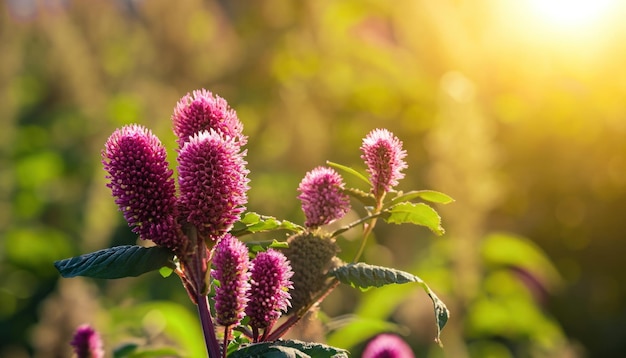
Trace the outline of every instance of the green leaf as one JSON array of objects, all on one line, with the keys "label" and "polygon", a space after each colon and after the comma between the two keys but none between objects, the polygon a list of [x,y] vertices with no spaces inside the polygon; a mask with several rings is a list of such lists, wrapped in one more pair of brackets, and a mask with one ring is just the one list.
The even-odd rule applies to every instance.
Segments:
[{"label": "green leaf", "polygon": [[261,215],[253,212],[248,212],[238,221],[234,224],[233,229],[229,232],[233,235],[238,237],[249,234],[263,232],[281,230],[285,230],[294,232],[298,232],[304,229],[300,226],[286,220],[279,220],[274,217]]},{"label": "green leaf", "polygon": [[362,174],[352,168],[336,163],[329,161],[325,162],[330,166],[345,172],[352,175],[360,180],[364,181],[370,188],[372,184],[367,177],[366,177]]},{"label": "green leaf", "polygon": [[139,246],[118,246],[101,250],[80,256],[57,261],[53,264],[63,277],[68,278],[79,276],[83,276],[95,278],[110,279],[138,276],[149,271],[157,270],[164,266],[172,266],[173,253],[165,248],[157,246],[147,248]]},{"label": "green leaf", "polygon": [[437,235],[442,235],[445,231],[441,225],[441,218],[435,210],[429,206],[423,203],[415,203],[404,202],[395,205],[385,210],[382,216],[386,222],[396,224],[410,223],[413,224],[427,227]]},{"label": "green leaf", "polygon": [[429,190],[421,190],[417,191],[411,191],[406,193],[398,192],[396,197],[395,197],[385,206],[389,207],[401,202],[414,200],[415,199],[421,199],[429,202],[443,204],[448,204],[455,201],[454,199],[446,194],[437,191]]},{"label": "green leaf", "polygon": [[160,275],[164,278],[166,278],[170,276],[174,271],[175,270],[171,267],[167,266],[164,266],[159,269],[159,271]]},{"label": "green leaf", "polygon": [[258,252],[265,251],[269,248],[278,248],[282,249],[290,247],[286,241],[280,241],[275,240],[271,241],[255,241],[245,242],[246,245],[251,252]]},{"label": "green leaf", "polygon": [[128,343],[115,348],[113,351],[113,358],[125,358],[129,357],[132,353],[136,351],[138,347],[138,345],[134,343]]},{"label": "green leaf", "polygon": [[376,201],[373,195],[364,191],[358,189],[352,188],[347,188],[343,190],[346,194],[360,201],[363,205],[372,207],[376,205]]},{"label": "green leaf", "polygon": [[274,342],[267,342],[248,345],[243,347],[229,355],[230,358],[245,357],[277,357],[275,358],[286,357],[292,358],[301,357],[324,358],[339,358],[348,357],[348,352],[342,349],[318,343],[306,342],[295,340],[278,340]]},{"label": "green leaf", "polygon": [[440,345],[440,333],[449,319],[449,312],[446,306],[437,296],[423,280],[416,276],[406,272],[390,268],[360,263],[351,263],[339,267],[329,271],[329,275],[335,277],[342,283],[347,284],[362,289],[368,289],[374,287],[380,287],[391,284],[418,283],[424,290],[433,302],[435,316],[437,327],[437,333],[436,340]]}]

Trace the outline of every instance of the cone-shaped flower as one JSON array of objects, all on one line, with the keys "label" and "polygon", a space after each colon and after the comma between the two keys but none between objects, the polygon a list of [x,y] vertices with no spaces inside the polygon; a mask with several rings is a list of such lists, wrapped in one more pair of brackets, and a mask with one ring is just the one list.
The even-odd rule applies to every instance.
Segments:
[{"label": "cone-shaped flower", "polygon": [[86,324],[78,327],[74,334],[72,341],[70,343],[73,348],[74,353],[77,358],[104,358],[104,352],[101,339],[99,335],[93,328]]},{"label": "cone-shaped flower", "polygon": [[179,152],[178,163],[181,212],[187,221],[195,226],[201,235],[208,235],[214,239],[229,231],[233,224],[244,210],[247,199],[248,182],[245,155],[245,151],[240,153],[240,147],[233,138],[224,136],[213,130],[200,132],[192,136]]},{"label": "cone-shaped flower", "polygon": [[242,134],[243,125],[239,120],[234,110],[230,108],[226,100],[218,96],[214,96],[211,92],[203,89],[193,91],[191,95],[189,93],[180,99],[175,108],[172,117],[174,133],[178,136],[178,144],[181,149],[185,142],[189,141],[190,137],[202,131],[212,129],[230,137],[235,138],[239,145],[245,145],[247,141],[247,137]]},{"label": "cone-shaped flower", "polygon": [[259,253],[252,262],[251,275],[251,287],[249,293],[250,300],[245,310],[246,314],[250,319],[250,326],[256,329],[264,329],[272,325],[280,316],[282,311],[286,311],[290,305],[289,301],[291,297],[288,290],[293,288],[292,283],[290,279],[293,274],[289,262],[283,254],[270,248],[269,250]]},{"label": "cone-shaped flower", "polygon": [[347,213],[350,208],[350,203],[348,195],[343,192],[344,187],[344,183],[342,178],[334,169],[326,167],[317,167],[307,173],[299,185],[298,190],[301,194],[297,197],[301,200],[302,209],[305,215],[305,226],[311,228],[320,226],[341,218]]},{"label": "cone-shaped flower", "polygon": [[107,178],[111,180],[107,185],[112,191],[116,203],[134,232],[140,235],[141,239],[148,239],[174,250],[180,247],[182,240],[181,230],[176,221],[176,208],[175,183],[166,160],[166,151],[159,139],[143,126],[137,125],[129,125],[116,130],[108,139],[102,152],[103,164],[105,169],[108,173]]},{"label": "cone-shaped flower", "polygon": [[362,358],[413,358],[415,357],[411,349],[406,342],[405,342],[398,336],[391,334],[380,334],[370,341],[367,345],[362,355]]},{"label": "cone-shaped flower", "polygon": [[375,197],[380,198],[386,192],[398,184],[398,181],[404,177],[402,170],[408,167],[404,159],[407,153],[402,148],[402,143],[399,139],[386,129],[374,129],[364,138],[360,149],[364,154],[360,157],[365,161],[372,185],[372,190]]},{"label": "cone-shaped flower", "polygon": [[237,325],[244,316],[244,310],[248,301],[247,295],[250,285],[248,281],[250,275],[249,270],[249,263],[248,250],[245,244],[230,234],[225,234],[215,246],[212,260],[214,267],[211,273],[213,278],[221,283],[216,289],[215,296],[215,302],[216,320],[218,324],[225,326]]}]

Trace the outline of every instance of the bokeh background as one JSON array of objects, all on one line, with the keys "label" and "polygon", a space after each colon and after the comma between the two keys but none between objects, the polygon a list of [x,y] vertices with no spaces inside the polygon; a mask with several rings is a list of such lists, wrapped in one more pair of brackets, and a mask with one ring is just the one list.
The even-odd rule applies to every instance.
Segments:
[{"label": "bokeh background", "polygon": [[[424,278],[449,306],[453,315],[442,336],[445,351],[433,344],[435,331],[431,303],[418,287],[400,286],[360,293],[344,287],[325,300],[320,316],[328,343],[352,349],[357,357],[368,337],[383,330],[401,333],[420,357],[623,357],[626,353],[626,271],[624,243],[626,204],[626,4],[617,0],[538,1],[530,0],[400,0],[232,1],[98,0],[4,0],[0,6],[0,291],[0,357],[68,357],[68,337],[78,324],[89,322],[102,332],[109,353],[119,344],[174,345],[193,358],[203,353],[194,310],[175,276],[164,279],[156,273],[122,280],[60,279],[52,261],[111,246],[135,242],[107,189],[99,158],[103,144],[115,127],[136,122],[150,127],[170,149],[170,163],[176,163],[170,117],[177,99],[193,89],[206,88],[227,99],[245,125],[251,183],[249,210],[302,222],[296,188],[305,172],[329,160],[362,169],[359,148],[361,140],[372,128],[386,127],[403,140],[410,166],[398,189],[436,189],[452,195],[457,201],[439,209],[447,235],[438,238],[422,228],[380,225],[364,256],[371,263],[394,266]],[[347,235],[339,241],[348,255],[355,247],[354,237]]]}]

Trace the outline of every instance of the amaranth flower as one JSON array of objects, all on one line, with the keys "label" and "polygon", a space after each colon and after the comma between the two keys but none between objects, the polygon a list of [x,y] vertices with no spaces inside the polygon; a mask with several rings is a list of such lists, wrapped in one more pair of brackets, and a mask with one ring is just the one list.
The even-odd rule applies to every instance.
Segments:
[{"label": "amaranth flower", "polygon": [[250,285],[248,281],[250,274],[248,270],[250,265],[247,246],[235,237],[229,234],[225,234],[215,246],[212,260],[214,268],[211,273],[212,277],[220,283],[216,289],[215,296],[215,303],[216,319],[217,323],[223,326],[229,326],[236,325],[240,322],[244,315],[244,310],[248,301],[247,295]]},{"label": "amaranth flower", "polygon": [[269,328],[280,316],[282,311],[286,311],[290,305],[289,301],[291,297],[288,290],[293,288],[292,283],[290,279],[293,274],[289,262],[283,254],[272,249],[268,249],[267,251],[259,253],[252,262],[251,275],[251,287],[249,293],[250,300],[245,310],[246,314],[250,319],[250,326],[257,330]]},{"label": "amaranth flower", "polygon": [[104,357],[104,352],[101,339],[99,335],[93,328],[86,324],[85,324],[78,327],[75,332],[72,340],[70,343],[77,358],[100,358]]},{"label": "amaranth flower", "polygon": [[393,187],[397,185],[399,180],[404,178],[403,169],[407,168],[407,164],[404,160],[406,153],[402,148],[402,143],[399,139],[386,129],[373,129],[364,139],[360,148],[363,153],[361,158],[365,161],[372,185],[372,190],[375,197],[379,198]]},{"label": "amaranth flower", "polygon": [[141,239],[149,239],[160,245],[175,250],[181,246],[182,236],[180,228],[176,221],[176,207],[175,184],[166,159],[166,151],[159,139],[143,126],[134,124],[117,129],[108,139],[102,152],[102,162],[110,180],[107,186],[111,189],[117,205],[134,232],[140,235]]},{"label": "amaranth flower", "polygon": [[390,334],[380,334],[370,341],[367,345],[362,355],[362,358],[414,358],[414,355],[411,349],[406,342],[396,335]]},{"label": "amaranth flower", "polygon": [[301,205],[306,219],[305,226],[311,228],[327,224],[344,216],[350,208],[350,203],[348,195],[343,192],[344,187],[344,183],[342,178],[334,169],[320,166],[308,172],[300,183],[298,189],[300,193],[298,197],[301,201]]},{"label": "amaranth flower", "polygon": [[172,117],[174,133],[178,136],[178,144],[181,149],[185,142],[189,141],[190,137],[199,132],[212,129],[230,137],[235,138],[239,145],[245,145],[247,141],[247,137],[242,134],[243,126],[239,120],[236,113],[228,104],[226,100],[218,96],[214,96],[211,92],[203,89],[193,91],[191,95],[189,93],[180,99],[175,108]]},{"label": "amaranth flower", "polygon": [[195,226],[200,234],[209,236],[214,240],[231,229],[233,223],[239,219],[239,215],[245,210],[244,206],[247,202],[246,192],[249,188],[247,174],[250,172],[246,169],[245,152],[240,152],[240,147],[233,138],[224,136],[213,130],[200,132],[194,135],[185,144],[179,152],[178,163],[181,211],[186,220]]}]

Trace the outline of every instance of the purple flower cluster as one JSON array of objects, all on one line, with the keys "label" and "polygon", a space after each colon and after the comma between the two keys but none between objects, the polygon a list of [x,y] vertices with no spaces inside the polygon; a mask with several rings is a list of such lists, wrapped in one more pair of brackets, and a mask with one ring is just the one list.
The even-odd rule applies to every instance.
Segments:
[{"label": "purple flower cluster", "polygon": [[239,146],[232,138],[223,136],[214,130],[200,132],[192,136],[184,145],[180,151],[178,159],[179,165],[179,178],[181,210],[187,221],[197,227],[199,233],[215,239],[228,232],[244,210],[244,206],[247,202],[246,192],[249,188],[247,175],[249,171],[245,168],[246,162],[244,158],[245,152],[241,152]]},{"label": "purple flower cluster", "polygon": [[230,326],[239,324],[244,315],[244,310],[248,302],[248,298],[247,294],[250,287],[248,281],[250,276],[249,269],[250,264],[246,245],[230,234],[225,234],[215,246],[213,257],[213,264],[215,268],[212,272],[212,277],[221,284],[216,288],[215,299],[215,307],[217,323],[224,326]]},{"label": "purple flower cluster", "polygon": [[250,301],[245,311],[250,320],[250,326],[257,330],[269,328],[280,316],[282,311],[286,311],[290,304],[290,295],[288,290],[293,288],[292,283],[290,279],[293,274],[289,262],[283,254],[274,250],[270,249],[258,254],[252,263],[251,276]]},{"label": "purple flower cluster", "polygon": [[180,246],[181,241],[180,228],[176,221],[177,209],[175,193],[175,184],[166,159],[166,151],[159,139],[147,129],[139,125],[129,125],[117,130],[109,137],[102,154],[104,168],[108,173],[107,178],[111,180],[107,185],[112,191],[116,203],[134,232],[140,235],[141,239],[149,239],[160,245],[175,249]]},{"label": "purple flower cluster", "polygon": [[374,129],[364,138],[360,149],[363,153],[361,158],[365,161],[372,185],[372,190],[375,197],[379,198],[385,193],[398,184],[398,181],[404,177],[402,170],[408,167],[404,159],[407,153],[402,148],[402,142],[394,135],[386,129]]},{"label": "purple flower cluster", "polygon": [[341,218],[350,210],[350,203],[348,195],[343,192],[344,187],[344,183],[342,178],[334,169],[326,167],[317,167],[307,173],[299,185],[298,190],[300,194],[298,197],[301,201],[303,211],[306,219],[305,226],[309,228],[319,227]]},{"label": "purple flower cluster", "polygon": [[78,327],[75,332],[72,340],[69,344],[73,347],[74,353],[77,358],[104,358],[104,352],[101,339],[99,335],[93,328],[86,324]]},{"label": "purple flower cluster", "polygon": [[380,334],[370,341],[367,345],[362,355],[362,358],[414,358],[414,354],[406,342],[396,335],[390,334]]},{"label": "purple flower cluster", "polygon": [[159,139],[143,126],[129,125],[115,131],[109,138],[102,153],[103,163],[115,201],[128,223],[142,239],[149,239],[178,253],[185,247],[186,239],[181,228],[189,224],[194,225],[201,236],[215,240],[227,232],[245,209],[247,202],[248,181],[245,157],[246,152],[241,149],[247,139],[242,133],[243,125],[225,100],[205,90],[199,90],[183,97],[178,103],[172,116],[174,131],[179,138],[178,164],[180,196],[176,197],[176,189],[172,171],[166,159],[166,151]]}]

